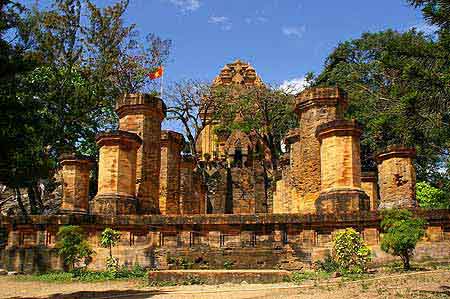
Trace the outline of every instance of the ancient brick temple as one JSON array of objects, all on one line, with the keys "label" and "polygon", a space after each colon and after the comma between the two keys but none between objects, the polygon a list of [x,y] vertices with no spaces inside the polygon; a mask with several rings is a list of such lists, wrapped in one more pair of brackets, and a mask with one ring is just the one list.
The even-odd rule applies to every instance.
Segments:
[{"label": "ancient brick temple", "polygon": [[[193,157],[181,154],[185,140],[180,133],[161,130],[161,123],[165,116],[165,104],[161,99],[145,94],[126,94],[117,101],[117,113],[119,117],[119,130],[98,135],[99,158],[98,193],[91,201],[88,196],[89,168],[93,162],[70,155],[62,156],[63,201],[59,215],[22,217],[16,216],[1,218],[0,226],[8,235],[7,245],[1,249],[0,266],[18,271],[31,272],[60,268],[62,262],[55,249],[56,235],[60,226],[69,224],[82,226],[97,253],[91,267],[100,269],[104,267],[108,250],[98,247],[98,238],[104,228],[111,227],[121,232],[121,243],[112,251],[121,263],[127,265],[138,264],[158,269],[176,268],[188,264],[194,268],[223,268],[225,263],[236,268],[274,268],[297,269],[310,266],[315,260],[322,259],[329,253],[334,234],[341,229],[352,227],[359,231],[375,253],[375,263],[393,259],[380,250],[380,210],[386,208],[409,208],[428,221],[426,237],[418,244],[415,259],[450,259],[450,210],[418,210],[415,195],[414,149],[398,146],[388,148],[376,156],[378,171],[361,172],[360,139],[362,128],[356,121],[343,119],[348,99],[346,93],[338,88],[312,88],[297,94],[295,109],[299,119],[298,128],[289,132],[285,141],[289,149],[280,162],[281,175],[277,180],[272,194],[268,194],[264,177],[264,156],[257,158],[249,153],[257,150],[261,145],[256,137],[237,130],[226,136],[218,136],[213,129],[214,123],[205,129],[200,139],[200,153],[223,158],[224,164],[200,161],[198,166]],[[237,61],[224,67],[213,84],[263,84],[250,64]]]}]

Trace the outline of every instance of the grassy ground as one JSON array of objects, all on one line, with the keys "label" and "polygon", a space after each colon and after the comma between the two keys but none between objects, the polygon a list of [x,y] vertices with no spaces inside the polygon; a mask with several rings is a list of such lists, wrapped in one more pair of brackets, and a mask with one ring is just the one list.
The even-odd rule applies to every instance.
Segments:
[{"label": "grassy ground", "polygon": [[414,271],[403,272],[397,263],[382,268],[372,269],[369,274],[348,276],[333,278],[330,273],[322,272],[304,271],[293,274],[292,281],[280,284],[252,285],[244,283],[240,284],[226,284],[213,286],[197,285],[193,281],[191,285],[173,286],[164,283],[149,285],[144,277],[137,275],[128,278],[120,277],[108,279],[103,272],[91,273],[84,278],[74,277],[73,273],[50,273],[42,275],[24,275],[0,278],[0,298],[50,298],[54,299],[77,298],[219,298],[231,298],[235,299],[246,298],[312,298],[316,299],[333,298],[450,298],[450,268],[448,264],[428,264],[414,265]]}]

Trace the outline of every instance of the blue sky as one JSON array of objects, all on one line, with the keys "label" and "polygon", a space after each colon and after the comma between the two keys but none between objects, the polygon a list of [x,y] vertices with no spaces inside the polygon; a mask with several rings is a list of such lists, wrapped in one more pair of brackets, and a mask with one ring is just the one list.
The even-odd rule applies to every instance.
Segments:
[{"label": "blue sky", "polygon": [[[309,71],[318,72],[322,69],[326,58],[340,42],[359,37],[364,32],[374,32],[391,28],[402,31],[415,27],[424,30],[431,30],[425,24],[420,11],[408,6],[404,0],[242,0],[131,0],[125,22],[129,24],[134,23],[141,34],[154,33],[165,39],[171,39],[173,43],[169,62],[165,67],[165,82],[192,79],[212,81],[224,64],[240,59],[251,63],[265,82],[275,84],[302,84],[304,75]],[[46,6],[51,0],[22,0],[24,4],[39,3]],[[102,6],[116,2],[113,0],[93,0],[97,5]],[[165,122],[164,127],[180,131],[179,125]]]},{"label": "blue sky", "polygon": [[[171,59],[166,68],[166,77],[169,81],[189,78],[212,80],[217,74],[222,66],[239,58],[252,64],[264,81],[277,83],[302,77],[309,71],[319,72],[323,66],[325,58],[339,42],[358,37],[364,32],[381,30],[392,28],[404,31],[414,26],[423,27],[424,23],[420,12],[407,5],[405,0],[346,0],[342,1],[330,0],[222,0],[131,0],[126,22],[134,22],[142,32],[153,32],[164,38],[173,40]],[[111,1],[97,1],[100,5]]]},{"label": "blue sky", "polygon": [[[239,58],[252,64],[265,82],[280,83],[293,80],[299,82],[308,71],[320,72],[327,56],[339,42],[358,37],[364,32],[373,32],[391,28],[403,31],[413,27],[428,29],[419,11],[407,5],[405,0],[236,0],[131,0],[126,16],[126,24],[134,23],[141,34],[154,33],[173,42],[170,60],[166,66],[165,81],[174,81],[189,78],[203,80],[212,80],[223,66]],[[47,5],[51,0],[21,0],[26,4],[37,3]],[[114,0],[93,0],[97,5],[102,6],[114,3]]]}]

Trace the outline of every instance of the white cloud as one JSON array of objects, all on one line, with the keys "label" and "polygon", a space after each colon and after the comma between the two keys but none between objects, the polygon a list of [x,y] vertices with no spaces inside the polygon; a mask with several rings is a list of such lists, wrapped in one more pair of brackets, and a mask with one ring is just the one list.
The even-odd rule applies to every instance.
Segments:
[{"label": "white cloud", "polygon": [[211,16],[208,21],[208,23],[219,25],[222,30],[226,31],[231,30],[232,26],[232,24],[228,17],[224,16]]},{"label": "white cloud", "polygon": [[259,16],[254,18],[251,17],[247,17],[243,20],[248,24],[262,24],[267,22],[268,20],[268,18],[263,16]]},{"label": "white cloud", "polygon": [[304,25],[300,26],[288,26],[282,27],[282,33],[287,36],[289,37],[293,37],[302,38],[306,30],[306,26]]},{"label": "white cloud", "polygon": [[423,23],[415,25],[410,28],[411,29],[415,28],[418,31],[420,31],[428,35],[433,34],[439,29],[438,26],[434,25],[430,25],[425,23]]},{"label": "white cloud", "polygon": [[291,94],[296,94],[302,91],[309,86],[308,85],[308,84],[305,78],[306,77],[300,77],[298,78],[294,78],[289,80],[285,80],[279,87],[279,89],[283,90]]},{"label": "white cloud", "polygon": [[198,0],[168,0],[170,3],[174,5],[183,12],[189,12],[197,10],[200,6],[200,1]]}]

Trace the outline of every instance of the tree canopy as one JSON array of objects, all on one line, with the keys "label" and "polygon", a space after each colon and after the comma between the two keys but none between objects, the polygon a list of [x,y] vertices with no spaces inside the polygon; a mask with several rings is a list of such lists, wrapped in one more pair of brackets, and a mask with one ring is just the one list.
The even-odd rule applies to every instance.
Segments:
[{"label": "tree canopy", "polygon": [[350,102],[347,117],[355,118],[363,124],[364,128],[362,143],[363,156],[369,158],[363,161],[364,167],[374,167],[373,154],[391,144],[401,144],[416,147],[418,155],[417,160],[418,176],[420,180],[426,180],[436,183],[449,180],[450,101],[449,50],[440,42],[413,29],[403,33],[391,30],[375,33],[365,33],[360,38],[341,43],[327,58],[324,70],[314,79],[313,86],[340,86],[349,93]]},{"label": "tree canopy", "polygon": [[1,100],[1,124],[0,138],[1,150],[0,181],[16,191],[16,200],[21,201],[20,188],[26,188],[30,206],[30,212],[23,208],[22,213],[41,213],[45,210],[39,187],[44,181],[47,186],[52,179],[58,156],[66,151],[96,157],[95,135],[100,131],[116,127],[117,120],[114,112],[115,100],[120,94],[154,90],[146,74],[167,60],[171,44],[170,40],[164,40],[153,34],[141,37],[134,24],[124,25],[123,17],[128,5],[128,0],[121,0],[109,6],[99,7],[89,0],[53,0],[48,9],[35,6],[26,8],[11,1],[1,1],[0,36],[0,61],[4,62],[0,68]]}]

